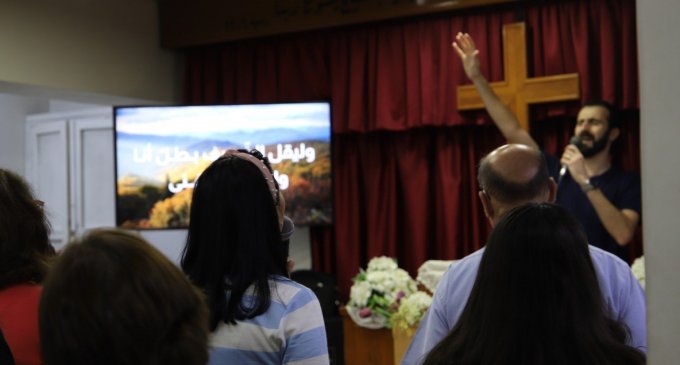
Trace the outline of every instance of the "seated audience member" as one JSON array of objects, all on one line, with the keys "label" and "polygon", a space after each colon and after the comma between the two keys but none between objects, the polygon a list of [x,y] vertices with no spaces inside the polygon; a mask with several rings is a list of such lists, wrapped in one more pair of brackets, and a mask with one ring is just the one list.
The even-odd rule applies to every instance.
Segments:
[{"label": "seated audience member", "polygon": [[203,295],[170,260],[140,237],[120,230],[107,229],[92,231],[76,242],[69,244],[56,261],[45,282],[39,311],[40,336],[43,357],[46,365],[205,365],[208,360],[208,314]]},{"label": "seated audience member", "polygon": [[565,364],[645,364],[645,357],[642,352],[626,345],[627,331],[624,324],[610,318],[602,299],[597,278],[590,256],[586,236],[578,222],[562,207],[547,203],[529,203],[507,213],[495,226],[488,240],[469,299],[457,323],[448,335],[427,354],[424,364],[496,364],[552,365]]},{"label": "seated audience member", "polygon": [[[480,190],[478,194],[487,217],[492,226],[496,223],[511,209],[530,202],[553,202],[555,197],[556,183],[549,176],[545,160],[539,149],[519,144],[503,145],[494,150],[481,160],[478,175]],[[427,353],[449,333],[458,321],[470,295],[485,247],[450,265],[438,285],[431,305],[423,319],[403,359],[402,364],[420,364]],[[611,318],[626,325],[630,332],[630,337],[627,342],[631,346],[642,351],[646,351],[645,297],[643,291],[628,265],[616,256],[596,247],[588,245],[588,247],[606,309]],[[504,326],[502,322],[497,324],[500,328]]]},{"label": "seated audience member", "polygon": [[329,364],[324,322],[319,302],[312,291],[288,278],[288,247],[282,241],[284,203],[267,158],[255,150],[229,150],[209,166],[199,177],[194,188],[187,241],[183,254],[181,265],[192,281],[203,289],[207,295],[210,312],[210,327],[212,331],[210,364]]},{"label": "seated audience member", "polygon": [[49,262],[55,253],[49,242],[49,226],[40,202],[35,199],[27,182],[17,174],[0,168],[0,328],[17,364],[36,365],[41,363],[38,328],[38,304],[42,288],[41,284],[47,272]]}]

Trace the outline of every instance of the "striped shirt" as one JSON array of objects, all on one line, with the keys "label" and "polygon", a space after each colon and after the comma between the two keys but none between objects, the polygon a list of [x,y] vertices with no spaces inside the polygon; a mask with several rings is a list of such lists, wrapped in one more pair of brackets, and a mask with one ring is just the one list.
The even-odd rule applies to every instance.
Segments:
[{"label": "striped shirt", "polygon": [[[235,364],[277,364],[306,365],[329,364],[328,352],[324,322],[319,302],[312,291],[302,285],[282,276],[276,276],[270,279],[271,297],[271,304],[266,312],[253,318],[241,321],[237,321],[237,325],[229,325],[223,322],[219,323],[211,338],[210,365]],[[244,301],[251,299],[244,295]],[[252,286],[246,293],[251,293]]]}]

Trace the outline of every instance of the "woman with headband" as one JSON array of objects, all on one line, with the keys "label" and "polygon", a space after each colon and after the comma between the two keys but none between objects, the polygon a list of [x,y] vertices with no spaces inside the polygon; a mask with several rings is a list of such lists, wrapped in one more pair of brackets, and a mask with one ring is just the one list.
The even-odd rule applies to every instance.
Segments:
[{"label": "woman with headband", "polygon": [[288,248],[282,241],[281,231],[284,226],[284,203],[267,158],[255,150],[230,150],[211,164],[197,179],[193,194],[187,240],[180,265],[194,283],[203,289],[207,297],[212,335],[209,364],[329,364],[324,322],[318,300],[311,290],[289,279],[287,266]]}]

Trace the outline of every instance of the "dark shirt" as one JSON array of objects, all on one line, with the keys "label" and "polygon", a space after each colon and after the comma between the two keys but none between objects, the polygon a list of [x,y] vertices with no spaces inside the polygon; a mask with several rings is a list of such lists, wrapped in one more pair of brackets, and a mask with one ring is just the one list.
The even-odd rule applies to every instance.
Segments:
[{"label": "dark shirt", "polygon": [[[560,164],[557,157],[545,154],[550,173],[558,184],[556,203],[564,207],[574,215],[582,225],[591,245],[601,248],[618,256],[628,263],[628,246],[620,246],[606,230],[589,200],[578,184],[572,179],[568,171],[560,180],[559,175]],[[590,178],[590,182],[599,189],[612,204],[620,210],[625,209],[630,209],[641,215],[641,191],[640,174],[632,172],[626,172],[613,166],[604,173]]]}]

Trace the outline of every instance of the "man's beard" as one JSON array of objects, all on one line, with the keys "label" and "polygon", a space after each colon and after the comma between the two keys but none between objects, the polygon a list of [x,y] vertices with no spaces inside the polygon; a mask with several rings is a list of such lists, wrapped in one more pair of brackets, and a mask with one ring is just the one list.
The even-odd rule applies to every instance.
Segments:
[{"label": "man's beard", "polygon": [[[604,150],[607,147],[609,131],[607,131],[603,136],[598,139],[594,139],[593,135],[587,132],[582,132],[579,136],[581,141],[577,146],[579,150],[586,159],[593,156]],[[594,143],[589,147],[583,144],[583,138],[584,136],[588,138]]]}]

